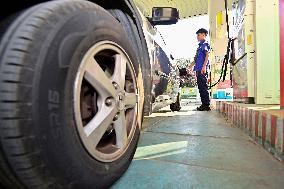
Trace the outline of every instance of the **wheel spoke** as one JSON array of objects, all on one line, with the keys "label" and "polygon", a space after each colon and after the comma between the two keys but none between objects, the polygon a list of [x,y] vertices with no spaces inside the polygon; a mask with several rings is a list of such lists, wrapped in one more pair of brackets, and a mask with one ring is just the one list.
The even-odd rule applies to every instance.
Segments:
[{"label": "wheel spoke", "polygon": [[103,136],[110,125],[113,121],[114,117],[117,113],[117,109],[113,107],[111,107],[103,106],[101,110],[99,110],[97,114],[95,116],[84,128],[85,134],[86,134],[88,138],[90,138],[94,145],[94,146],[98,146],[97,145]]},{"label": "wheel spoke", "polygon": [[86,67],[85,78],[96,90],[101,95],[104,97],[108,97],[110,96],[115,97],[116,93],[116,91],[112,83],[110,78],[107,77],[107,76],[98,63],[94,60],[93,62],[89,62]]},{"label": "wheel spoke", "polygon": [[127,132],[126,121],[125,112],[123,111],[121,111],[119,115],[118,121],[117,119],[114,123],[114,127],[116,134],[116,144],[118,148],[120,148],[124,147],[127,143]]},{"label": "wheel spoke", "polygon": [[138,95],[134,93],[125,93],[125,105],[126,109],[135,107],[138,101]]},{"label": "wheel spoke", "polygon": [[112,76],[113,81],[117,83],[121,89],[124,89],[125,83],[126,67],[127,62],[124,56],[119,54],[115,56],[115,67],[113,77]]}]

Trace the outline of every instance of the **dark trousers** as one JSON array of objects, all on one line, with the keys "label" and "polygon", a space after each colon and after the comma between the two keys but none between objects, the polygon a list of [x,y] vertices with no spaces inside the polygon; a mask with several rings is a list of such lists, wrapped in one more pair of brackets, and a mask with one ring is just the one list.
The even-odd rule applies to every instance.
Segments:
[{"label": "dark trousers", "polygon": [[197,81],[199,91],[202,103],[202,105],[209,106],[210,104],[210,102],[208,90],[207,79],[206,75],[202,74],[201,75],[201,71],[196,71]]}]

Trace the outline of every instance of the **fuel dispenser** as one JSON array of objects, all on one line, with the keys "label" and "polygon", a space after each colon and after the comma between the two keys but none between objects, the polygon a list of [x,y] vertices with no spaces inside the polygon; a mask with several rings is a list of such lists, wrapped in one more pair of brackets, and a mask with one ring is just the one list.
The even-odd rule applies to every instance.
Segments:
[{"label": "fuel dispenser", "polygon": [[[279,104],[280,98],[280,68],[279,19],[279,0],[238,0],[228,4],[228,0],[209,0],[209,15],[211,32],[210,34],[212,51],[211,56],[211,71],[212,83],[217,82],[216,86],[213,85],[212,89],[213,98],[218,98],[218,91],[223,90],[229,94],[233,91],[233,99],[237,102],[263,104]],[[232,90],[228,93],[228,90]]]}]

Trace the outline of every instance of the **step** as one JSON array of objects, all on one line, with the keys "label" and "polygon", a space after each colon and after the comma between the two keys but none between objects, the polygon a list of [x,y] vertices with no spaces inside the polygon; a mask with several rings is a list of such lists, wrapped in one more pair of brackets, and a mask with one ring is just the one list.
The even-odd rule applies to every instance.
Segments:
[{"label": "step", "polygon": [[224,114],[233,124],[239,127],[250,136],[254,140],[261,145],[268,151],[276,157],[280,161],[284,162],[284,110],[280,110],[280,107],[276,105],[254,105],[244,104],[232,102],[216,102],[216,110],[220,113]]}]

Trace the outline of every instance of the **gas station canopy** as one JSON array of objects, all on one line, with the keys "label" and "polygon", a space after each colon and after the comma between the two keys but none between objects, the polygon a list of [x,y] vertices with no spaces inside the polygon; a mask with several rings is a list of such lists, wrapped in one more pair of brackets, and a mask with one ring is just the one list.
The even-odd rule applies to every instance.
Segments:
[{"label": "gas station canopy", "polygon": [[[191,17],[204,15],[208,13],[208,1],[210,0],[134,0],[134,1],[138,7],[142,10],[143,14],[147,17],[151,17],[152,13],[152,8],[155,7],[173,7],[178,9],[180,14],[180,19]],[[228,4],[231,5],[233,1],[234,0],[228,0]]]}]

